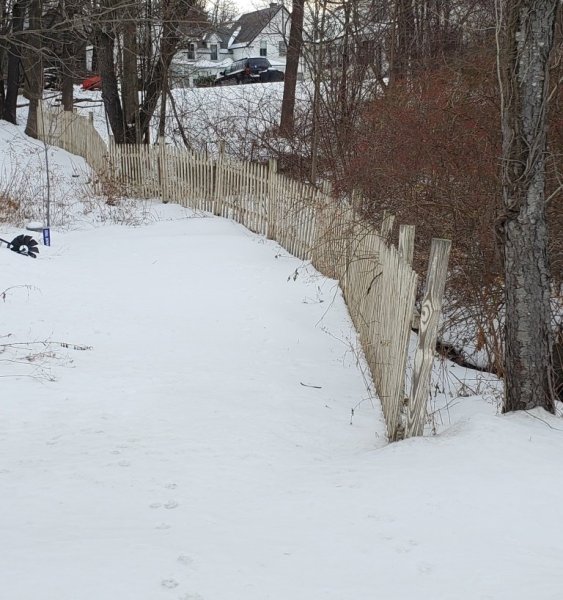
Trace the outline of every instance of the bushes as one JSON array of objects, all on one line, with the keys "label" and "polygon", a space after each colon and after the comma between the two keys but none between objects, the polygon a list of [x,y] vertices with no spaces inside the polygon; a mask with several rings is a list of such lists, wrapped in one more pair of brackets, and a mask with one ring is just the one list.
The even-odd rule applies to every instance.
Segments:
[{"label": "bushes", "polygon": [[[358,187],[367,199],[362,209],[370,219],[386,208],[396,214],[398,222],[417,225],[415,267],[422,274],[431,237],[444,237],[453,240],[447,312],[451,318],[448,338],[454,340],[470,327],[469,335],[471,344],[487,356],[485,361],[500,371],[502,294],[502,258],[497,248],[495,226],[501,210],[500,151],[500,119],[494,54],[480,53],[460,59],[454,64],[422,74],[413,80],[397,82],[385,95],[371,103],[363,115],[362,132],[357,141],[355,155],[342,185],[348,191]],[[550,207],[551,240],[555,280],[561,283],[562,212],[555,201]],[[551,148],[563,148],[561,118],[552,118]],[[552,192],[557,184],[556,172],[561,172],[561,155],[552,154],[549,159]],[[460,345],[467,345],[468,339],[459,339]]]}]

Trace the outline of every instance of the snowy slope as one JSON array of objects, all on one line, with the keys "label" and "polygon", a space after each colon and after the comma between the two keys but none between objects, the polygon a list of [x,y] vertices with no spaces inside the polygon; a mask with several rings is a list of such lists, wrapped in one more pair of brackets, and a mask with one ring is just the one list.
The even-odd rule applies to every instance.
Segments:
[{"label": "snowy slope", "polygon": [[[0,597],[9,600],[153,600],[161,598],[212,600],[530,599],[553,600],[563,597],[563,579],[559,573],[563,548],[563,520],[559,506],[563,491],[563,420],[540,413],[499,416],[496,406],[497,383],[445,362],[436,366],[433,407],[438,435],[387,446],[379,406],[369,397],[349,317],[335,285],[275,245],[231,222],[169,206],[152,205],[148,222],[138,226],[119,225],[83,214],[65,231],[55,227],[52,246],[34,260],[0,249],[0,311],[2,406],[0,421]],[[70,178],[67,154],[53,149],[52,166]]]},{"label": "snowy slope", "polygon": [[[269,83],[234,86],[224,86],[205,88],[178,88],[172,90],[176,113],[192,149],[199,152],[216,152],[220,141],[225,142],[227,154],[255,160],[262,157],[257,154],[259,147],[263,146],[265,136],[272,144],[271,133],[279,124],[283,94],[283,83]],[[101,92],[81,90],[79,86],[75,86],[76,109],[81,114],[93,113],[94,125],[104,140],[108,140],[110,132],[101,97]],[[178,123],[173,110],[169,107],[166,122],[166,142],[179,147],[184,147]],[[301,120],[310,108],[311,91],[306,84],[299,82],[297,90],[296,118]],[[157,140],[160,114],[158,107],[151,122],[151,140]],[[60,94],[54,92],[48,100],[56,105],[60,102]],[[25,107],[19,112],[24,123],[26,112]]]}]

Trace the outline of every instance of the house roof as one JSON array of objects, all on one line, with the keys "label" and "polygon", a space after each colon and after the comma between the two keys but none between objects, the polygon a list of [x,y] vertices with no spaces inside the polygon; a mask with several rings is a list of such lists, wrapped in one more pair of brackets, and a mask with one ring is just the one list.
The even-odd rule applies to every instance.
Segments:
[{"label": "house roof", "polygon": [[264,28],[282,8],[286,10],[281,4],[272,4],[269,7],[241,15],[241,16],[234,24],[229,32],[229,48],[235,44],[245,46],[252,42]]}]

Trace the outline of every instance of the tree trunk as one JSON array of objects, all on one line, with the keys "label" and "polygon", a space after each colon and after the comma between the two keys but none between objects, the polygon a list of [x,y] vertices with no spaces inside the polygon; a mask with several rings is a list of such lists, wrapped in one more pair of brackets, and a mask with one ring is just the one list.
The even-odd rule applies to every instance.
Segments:
[{"label": "tree trunk", "polygon": [[[65,111],[73,111],[74,105],[74,82],[76,75],[78,61],[77,56],[77,50],[79,46],[77,42],[77,32],[72,26],[68,26],[62,33],[62,45],[60,61],[61,95],[61,103]],[[73,23],[78,10],[77,2],[73,0],[67,0],[63,5],[63,17],[68,23]]]},{"label": "tree trunk", "polygon": [[160,112],[159,123],[159,137],[163,139],[165,135],[166,123],[167,98],[168,94],[168,73],[166,73],[163,79],[162,85],[161,98]]},{"label": "tree trunk", "polygon": [[108,31],[100,31],[97,36],[98,60],[98,64],[102,81],[102,98],[109,123],[116,143],[124,143],[126,136],[124,124],[123,111],[119,94],[117,79],[114,60],[114,48],[115,44],[114,35]]},{"label": "tree trunk", "polygon": [[61,74],[62,72],[61,83],[61,103],[64,110],[72,112],[74,107],[74,81],[73,72],[75,71],[74,62],[74,54],[63,48],[63,56]]},{"label": "tree trunk", "polygon": [[27,34],[25,37],[24,64],[25,88],[25,94],[29,100],[29,108],[25,132],[29,137],[38,138],[37,121],[37,117],[38,105],[42,97],[43,87],[43,62],[41,42],[41,19],[42,15],[41,4],[41,0],[31,0],[29,7],[29,26]]},{"label": "tree trunk", "polygon": [[559,0],[510,0],[505,3],[506,15],[506,36],[502,66],[503,107],[502,124],[503,152],[503,192],[504,212],[500,227],[504,258],[506,311],[505,324],[505,397],[503,411],[524,410],[541,407],[554,412],[554,401],[551,385],[550,275],[547,246],[548,238],[545,209],[545,181],[546,121],[549,90],[548,85],[548,64],[553,41],[555,18]]},{"label": "tree trunk", "polygon": [[319,119],[321,96],[321,77],[322,79],[325,50],[323,42],[325,32],[326,10],[326,4],[327,0],[323,0],[320,10],[320,21],[319,18],[319,7],[315,3],[315,10],[313,36],[314,43],[313,46],[312,65],[309,66],[313,73],[314,85],[312,109],[311,161],[311,168],[310,179],[313,185],[316,185],[318,168],[319,126]]},{"label": "tree trunk", "polygon": [[412,60],[415,53],[414,49],[416,44],[415,35],[415,26],[412,0],[396,0],[395,5],[395,13],[393,27],[393,31],[392,50],[390,62],[390,86],[399,78],[408,76],[412,65]]},{"label": "tree trunk", "polygon": [[295,100],[297,76],[302,43],[304,8],[304,0],[293,0],[292,5],[291,23],[287,55],[283,98],[282,103],[280,126],[280,132],[282,136],[289,138],[293,136],[294,130],[294,116]]},{"label": "tree trunk", "polygon": [[342,66],[340,74],[339,91],[338,91],[340,110],[340,119],[341,127],[345,129],[345,123],[348,111],[347,109],[348,99],[348,82],[350,62],[350,17],[351,7],[350,3],[345,3],[343,9],[343,31],[340,51],[342,55]]},{"label": "tree trunk", "polygon": [[2,118],[16,125],[17,121],[16,111],[21,69],[21,37],[23,29],[25,6],[23,1],[16,1],[12,8],[12,24],[11,31],[12,39],[9,46],[8,55],[6,93]]},{"label": "tree trunk", "polygon": [[[127,125],[134,124],[139,108],[138,87],[138,70],[137,60],[138,56],[137,47],[137,30],[136,26],[137,10],[135,5],[127,6],[126,21],[123,27],[123,57],[122,61],[123,65],[122,88],[123,108],[125,121]],[[138,144],[141,140],[135,140]]]},{"label": "tree trunk", "polygon": [[[0,117],[1,119],[4,112],[5,92],[4,81],[5,77],[4,72],[4,65],[6,58],[6,49],[4,44],[0,42]],[[7,2],[6,0],[0,0],[0,36],[5,36],[7,33],[7,23],[8,19]]]}]

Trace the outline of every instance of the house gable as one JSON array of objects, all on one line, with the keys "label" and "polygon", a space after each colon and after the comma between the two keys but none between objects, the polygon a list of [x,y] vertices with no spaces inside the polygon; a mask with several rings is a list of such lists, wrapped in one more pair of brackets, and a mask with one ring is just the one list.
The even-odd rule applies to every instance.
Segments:
[{"label": "house gable", "polygon": [[286,38],[289,33],[289,26],[290,14],[284,6],[272,3],[270,7],[244,14],[237,20],[229,32],[228,47],[233,49],[247,47],[251,46],[260,35],[268,35],[277,34],[282,38]]}]

